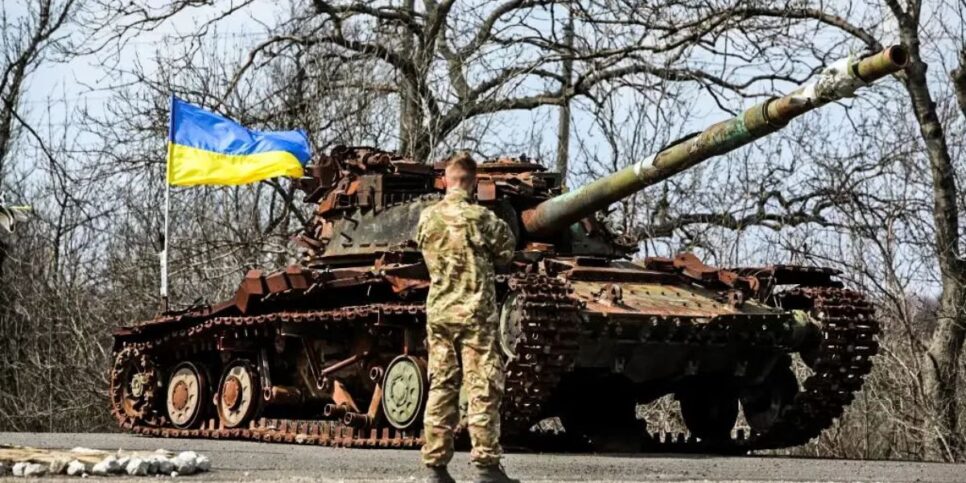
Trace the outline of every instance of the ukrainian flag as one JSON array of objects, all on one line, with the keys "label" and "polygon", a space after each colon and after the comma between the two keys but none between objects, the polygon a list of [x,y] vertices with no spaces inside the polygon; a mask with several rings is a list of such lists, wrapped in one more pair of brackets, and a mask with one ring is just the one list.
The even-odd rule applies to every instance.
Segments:
[{"label": "ukrainian flag", "polygon": [[310,148],[306,134],[302,130],[267,132],[250,130],[229,119],[198,107],[172,96],[168,152],[167,179],[169,184],[181,186],[202,185],[236,185],[250,183],[279,176],[302,177],[304,167],[310,158]]}]

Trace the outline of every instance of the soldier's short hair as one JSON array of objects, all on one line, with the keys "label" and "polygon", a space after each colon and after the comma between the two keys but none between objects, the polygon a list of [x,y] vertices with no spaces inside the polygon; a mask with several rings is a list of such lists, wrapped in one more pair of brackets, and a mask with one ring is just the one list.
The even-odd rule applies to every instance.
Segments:
[{"label": "soldier's short hair", "polygon": [[470,175],[475,176],[477,171],[477,164],[467,151],[463,151],[455,154],[446,162],[446,169],[453,167],[461,169]]}]

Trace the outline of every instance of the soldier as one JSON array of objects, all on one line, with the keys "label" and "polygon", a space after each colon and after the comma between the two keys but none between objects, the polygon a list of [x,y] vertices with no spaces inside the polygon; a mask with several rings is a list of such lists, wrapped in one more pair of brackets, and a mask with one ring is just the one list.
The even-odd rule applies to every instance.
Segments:
[{"label": "soldier", "polygon": [[512,259],[515,242],[508,225],[488,209],[472,203],[471,194],[476,182],[476,164],[468,154],[462,152],[450,159],[445,170],[446,194],[442,201],[424,210],[419,221],[416,238],[428,268],[431,280],[427,303],[427,324],[430,388],[424,417],[425,443],[422,449],[422,459],[430,471],[427,482],[454,482],[445,468],[453,456],[453,432],[459,421],[460,371],[462,367],[462,382],[468,397],[467,422],[472,444],[471,459],[478,469],[478,482],[512,482],[501,469],[500,422],[499,408],[504,389],[505,372],[497,344],[498,316],[494,283],[495,275],[494,264],[503,265]]}]

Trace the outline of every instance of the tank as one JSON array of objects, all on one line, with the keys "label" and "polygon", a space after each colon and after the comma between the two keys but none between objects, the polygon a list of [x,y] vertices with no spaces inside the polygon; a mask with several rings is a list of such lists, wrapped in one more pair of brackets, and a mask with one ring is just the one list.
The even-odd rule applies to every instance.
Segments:
[{"label": "tank", "polygon": [[[901,69],[906,53],[899,45],[860,59],[849,58],[826,69],[816,81],[782,97],[772,98],[623,170],[567,192],[559,175],[524,157],[494,159],[480,164],[476,200],[510,224],[518,243],[513,263],[497,273],[500,342],[508,374],[501,418],[505,444],[531,444],[542,420],[558,420],[567,439],[594,449],[616,448],[732,452],[801,445],[832,425],[860,389],[878,348],[873,308],[864,295],[844,287],[835,269],[784,265],[728,268],[710,267],[688,252],[669,258],[634,259],[635,248],[607,228],[597,213],[608,205],[713,156],[722,154],[782,128],[793,118]],[[110,391],[111,411],[123,429],[152,436],[243,439],[355,447],[414,447],[421,444],[421,417],[427,391],[424,305],[429,276],[413,238],[420,212],[443,196],[442,164],[428,165],[374,147],[337,147],[310,166],[299,183],[315,213],[298,239],[304,248],[300,264],[272,272],[248,271],[231,300],[173,312],[115,328]],[[673,436],[651,431],[637,417],[637,406],[671,394],[677,399],[688,432]],[[799,358],[808,369],[800,380],[792,361]],[[734,430],[740,413],[748,430]]]}]

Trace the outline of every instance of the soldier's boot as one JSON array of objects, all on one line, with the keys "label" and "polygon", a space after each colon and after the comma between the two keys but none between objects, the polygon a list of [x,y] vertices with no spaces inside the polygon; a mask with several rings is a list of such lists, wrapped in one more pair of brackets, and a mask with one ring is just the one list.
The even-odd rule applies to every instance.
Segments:
[{"label": "soldier's boot", "polygon": [[446,466],[427,466],[427,477],[424,479],[425,483],[456,483],[456,481],[449,473]]},{"label": "soldier's boot", "polygon": [[510,478],[506,474],[501,465],[491,465],[487,466],[477,466],[478,473],[475,481],[477,483],[520,483],[520,480]]}]

